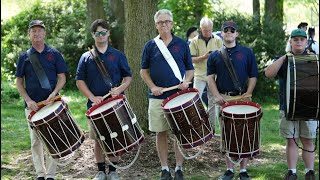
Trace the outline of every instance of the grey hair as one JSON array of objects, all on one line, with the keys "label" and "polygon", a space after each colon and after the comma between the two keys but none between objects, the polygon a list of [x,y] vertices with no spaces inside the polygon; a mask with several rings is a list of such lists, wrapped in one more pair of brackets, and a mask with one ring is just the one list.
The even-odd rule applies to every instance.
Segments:
[{"label": "grey hair", "polygon": [[166,9],[160,9],[162,10],[158,10],[155,14],[154,17],[154,21],[157,22],[157,20],[158,16],[162,14],[166,14],[169,15],[171,21],[173,21],[173,16],[171,11]]},{"label": "grey hair", "polygon": [[212,20],[207,17],[203,17],[200,21],[200,28],[202,28],[204,26],[209,26],[207,25],[213,26],[213,24]]}]

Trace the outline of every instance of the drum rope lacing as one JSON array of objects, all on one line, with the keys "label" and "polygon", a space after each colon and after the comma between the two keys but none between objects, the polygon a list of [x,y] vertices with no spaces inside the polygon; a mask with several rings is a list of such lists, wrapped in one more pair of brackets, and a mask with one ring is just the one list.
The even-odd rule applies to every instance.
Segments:
[{"label": "drum rope lacing", "polygon": [[[57,154],[51,154],[48,148],[45,145],[47,153],[51,155],[52,157],[57,155],[60,157],[58,158],[63,158],[62,154],[66,152],[70,151],[72,154],[66,158],[59,160],[66,161],[65,163],[58,162],[54,157],[53,159],[58,165],[63,166],[64,166],[72,162],[72,158],[74,155],[73,150],[72,150],[74,146],[78,146],[78,143],[82,144],[81,143],[81,137],[77,134],[75,135],[61,118],[59,115],[64,109],[69,119],[74,120],[70,114],[68,113],[71,113],[69,109],[62,103],[63,108],[62,109],[59,113],[53,112],[56,115],[53,117],[58,117],[59,119],[59,123],[60,127],[62,127],[61,121],[63,124],[69,131],[77,141],[77,143],[73,145],[71,145],[63,128],[61,128],[63,133],[64,136],[67,141],[67,145],[60,137],[48,123],[50,121],[43,120],[47,127],[47,130],[49,134],[51,139],[53,140],[54,146],[50,144],[50,142],[44,135],[41,131],[35,130],[36,133],[40,139],[43,143],[44,144],[48,144],[53,150]],[[68,149],[64,150],[63,152],[59,152],[59,149],[55,141],[51,132],[52,131],[58,138]],[[73,131],[74,129],[76,133],[78,129],[74,127],[74,123],[70,123],[72,124]]]},{"label": "drum rope lacing", "polygon": [[[115,137],[113,138],[111,137],[112,131],[110,127],[106,121],[105,116],[100,111],[100,115],[102,118],[104,123],[107,128],[110,135],[112,141],[111,142],[114,150],[115,150],[115,146],[113,142],[113,139],[115,139],[123,149],[127,152],[129,152],[128,148],[131,146],[137,145],[139,146],[135,156],[133,160],[128,165],[124,166],[119,166],[112,163],[108,157],[109,154],[107,152],[104,145],[108,146],[107,147],[113,155],[113,156],[117,157],[116,153],[120,151],[112,151],[112,150],[108,145],[108,144],[101,139],[103,137],[99,131],[98,130],[97,126],[93,123],[93,120],[90,116],[91,123],[93,124],[100,139],[98,141],[103,151],[106,156],[106,159],[109,164],[118,169],[126,169],[130,167],[134,164],[138,157],[140,152],[141,146],[141,145],[139,141],[138,135],[135,129],[136,128],[133,128],[136,136],[136,138],[132,137],[130,133],[126,133],[133,139],[137,140],[135,144],[131,144],[129,147],[126,140],[126,138],[124,138],[126,147]],[[132,123],[132,119],[137,119],[133,112],[130,106],[127,102],[124,102],[123,106],[124,105],[128,113],[130,108],[131,111],[128,114]],[[115,109],[116,105],[113,106],[113,111],[118,119],[121,127],[123,127],[123,122],[119,119],[121,119],[117,111],[120,107],[116,108]],[[140,127],[136,121],[135,126],[136,124],[138,129],[141,129]],[[143,133],[142,129],[141,132],[142,137],[139,139],[143,138]],[[124,131],[121,132],[123,132],[123,136],[126,137]],[[119,103],[120,102],[116,103],[119,104]],[[131,115],[133,114],[134,116]]]},{"label": "drum rope lacing", "polygon": [[[193,145],[183,133],[181,133],[181,129],[178,124],[173,114],[173,110],[169,109],[171,117],[172,117],[177,128],[181,135],[180,136],[180,141],[179,140],[177,136],[175,134],[175,139],[170,138],[177,143],[178,150],[179,150],[182,156],[186,159],[192,159],[197,157],[204,152],[205,141],[202,137],[206,136],[204,134],[201,137],[200,135],[197,131],[193,130],[195,133],[200,139],[204,144],[202,145],[200,149],[195,155],[191,156],[186,156],[184,152],[182,151],[181,146],[183,146],[180,142],[181,140],[182,142],[182,135],[184,138],[192,148],[197,147]],[[187,115],[183,106],[181,104],[180,107],[182,110],[187,122],[188,122],[188,125],[192,126],[192,125]],[[203,119],[200,114],[200,113],[197,107],[195,107],[197,114],[200,119],[200,121]],[[189,132],[191,136],[191,141],[194,142],[194,140],[192,134],[192,129],[190,129]],[[209,127],[209,130],[207,126],[205,123],[201,123],[208,129],[209,132],[211,132]],[[202,125],[202,131],[203,133],[205,132],[203,128],[204,128]],[[195,102],[193,98],[192,99],[193,104],[195,104]],[[168,123],[172,131],[172,128],[169,122]]]},{"label": "drum rope lacing", "polygon": [[[255,151],[254,152],[255,147],[256,135],[257,132],[259,137],[256,138],[260,139],[260,133],[258,127],[258,123],[260,122],[255,122],[255,126],[253,134],[253,144],[249,141],[249,147],[250,153],[242,153],[243,151],[243,149],[245,130],[247,130],[247,135],[248,140],[250,139],[248,121],[248,119],[253,118],[255,118],[261,115],[261,111],[259,108],[259,110],[255,112],[255,116],[251,117],[247,117],[247,114],[243,114],[245,115],[244,120],[245,120],[244,126],[242,129],[242,133],[241,148],[239,151],[239,146],[235,146],[237,147],[237,152],[238,158],[235,162],[230,156],[231,138],[232,137],[230,134],[229,140],[229,146],[226,141],[225,144],[226,149],[228,147],[226,150],[226,156],[230,161],[231,162],[236,165],[240,165],[240,164],[243,159],[244,158],[239,158],[242,156],[240,155],[245,155],[250,154],[250,157],[252,157],[254,153],[255,153],[260,150],[259,149]],[[230,133],[231,135],[233,131],[236,132],[235,124],[235,120],[238,119],[242,119],[244,118],[236,118],[233,113],[231,117],[233,123],[229,124],[231,125],[231,131]],[[235,140],[237,145],[238,145],[238,138],[239,137],[235,136]],[[223,128],[224,132],[225,139],[227,139],[226,135],[225,128]],[[224,112],[222,112],[222,117],[224,114]],[[261,141],[260,143],[259,141],[259,147],[260,145]],[[258,132],[256,131],[258,128]]]}]

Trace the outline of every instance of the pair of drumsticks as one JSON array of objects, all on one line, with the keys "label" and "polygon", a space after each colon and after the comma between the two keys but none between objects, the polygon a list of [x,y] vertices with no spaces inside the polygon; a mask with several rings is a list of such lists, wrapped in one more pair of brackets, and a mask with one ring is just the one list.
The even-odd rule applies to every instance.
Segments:
[{"label": "pair of drumsticks", "polygon": [[[225,101],[232,101],[239,100],[245,98],[249,98],[253,96],[251,94],[247,94],[243,96],[242,95],[230,97],[225,99],[227,100]],[[42,101],[37,103],[38,106],[43,106],[52,102],[62,97],[60,96],[56,96],[51,99],[50,99],[49,103],[46,103],[46,101]],[[162,92],[166,92],[172,90],[177,89],[179,85],[176,85],[171,87],[165,88],[163,89]],[[111,95],[111,92],[107,93],[107,94],[103,96],[103,100],[104,99]],[[124,83],[119,86],[115,88],[117,89],[124,85],[126,83]],[[191,84],[191,82],[187,82],[187,84]]]},{"label": "pair of drumsticks", "polygon": [[[227,101],[232,101],[239,100],[244,98],[248,98],[252,97],[252,94],[245,94],[247,95],[242,96],[244,95],[240,95],[231,97],[224,99]],[[164,88],[162,91],[162,92],[166,92],[172,90],[177,89],[179,85],[176,85],[168,88]],[[187,84],[191,84],[191,82],[187,82]]]}]

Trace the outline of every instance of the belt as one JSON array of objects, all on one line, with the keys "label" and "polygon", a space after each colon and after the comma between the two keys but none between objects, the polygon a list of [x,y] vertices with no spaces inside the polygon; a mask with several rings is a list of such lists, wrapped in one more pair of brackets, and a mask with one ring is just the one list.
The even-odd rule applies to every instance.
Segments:
[{"label": "belt", "polygon": [[220,93],[226,95],[231,96],[235,96],[243,94],[244,93],[238,92],[222,92]]}]

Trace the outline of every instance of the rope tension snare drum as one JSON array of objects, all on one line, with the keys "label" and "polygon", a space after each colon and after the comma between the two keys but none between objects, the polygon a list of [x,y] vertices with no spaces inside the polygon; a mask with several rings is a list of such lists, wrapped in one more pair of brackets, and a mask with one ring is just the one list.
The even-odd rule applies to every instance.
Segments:
[{"label": "rope tension snare drum", "polygon": [[123,154],[131,150],[136,146],[140,145],[144,139],[143,131],[140,127],[135,115],[132,110],[125,96],[123,95],[119,95],[115,97],[109,98],[105,100],[99,104],[92,106],[86,113],[87,118],[89,119],[91,123],[94,128],[101,146],[107,156],[115,157]]},{"label": "rope tension snare drum", "polygon": [[164,100],[161,106],[164,112],[166,118],[173,133],[174,133],[180,144],[184,148],[192,148],[200,145],[210,140],[213,136],[214,132],[208,119],[208,116],[204,108],[197,89],[191,88],[184,90],[180,91],[170,96]]},{"label": "rope tension snare drum", "polygon": [[62,158],[78,149],[83,142],[85,138],[84,133],[80,129],[72,117],[66,103],[62,100],[58,100],[45,106],[41,108],[37,111],[32,111],[28,117],[28,121],[31,127],[36,133],[43,143],[51,156],[55,159]]},{"label": "rope tension snare drum", "polygon": [[262,116],[262,112],[261,108],[259,104],[253,102],[241,101],[233,101],[235,102],[230,102],[222,106],[221,109],[222,144],[226,152],[229,157],[237,157],[239,158],[252,157],[259,154],[260,140],[260,120]]}]

